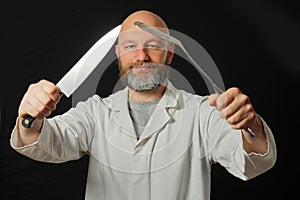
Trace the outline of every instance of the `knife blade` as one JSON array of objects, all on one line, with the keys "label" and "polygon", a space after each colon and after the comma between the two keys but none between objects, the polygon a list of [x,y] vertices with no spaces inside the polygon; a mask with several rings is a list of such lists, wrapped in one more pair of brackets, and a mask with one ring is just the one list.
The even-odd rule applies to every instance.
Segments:
[{"label": "knife blade", "polygon": [[[217,85],[209,76],[198,64],[188,52],[185,48],[181,41],[178,39],[161,31],[143,23],[139,21],[135,21],[134,24],[137,28],[139,28],[160,38],[175,44],[181,48],[193,64],[196,68],[212,85],[216,93],[216,94],[220,94],[224,92],[224,90],[223,90],[219,87]],[[247,132],[252,138],[253,136],[254,138],[255,134],[250,128],[244,128],[243,130]]]},{"label": "knife blade", "polygon": [[[62,92],[67,98],[71,96],[74,92],[84,81],[92,72],[102,60],[109,51],[115,42],[118,36],[121,29],[121,25],[119,25],[114,28],[108,32],[97,41],[76,63],[63,77],[56,85],[60,92]],[[27,114],[22,120],[22,125],[26,128],[31,128],[35,118]]]}]

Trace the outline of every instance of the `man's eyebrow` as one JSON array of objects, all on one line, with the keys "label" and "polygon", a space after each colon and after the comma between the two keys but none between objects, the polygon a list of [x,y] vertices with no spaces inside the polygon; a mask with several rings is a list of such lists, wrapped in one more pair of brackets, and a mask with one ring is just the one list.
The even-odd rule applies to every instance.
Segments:
[{"label": "man's eyebrow", "polygon": [[125,39],[125,40],[120,43],[122,44],[131,43],[135,43],[137,42],[131,39]]}]

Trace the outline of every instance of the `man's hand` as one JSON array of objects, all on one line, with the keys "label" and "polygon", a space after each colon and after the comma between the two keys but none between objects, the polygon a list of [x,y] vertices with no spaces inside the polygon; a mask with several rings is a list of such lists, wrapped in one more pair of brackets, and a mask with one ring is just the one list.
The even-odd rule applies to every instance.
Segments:
[{"label": "man's hand", "polygon": [[256,113],[250,101],[249,97],[244,94],[237,88],[231,88],[219,95],[215,94],[210,95],[209,100],[211,106],[215,106],[220,112],[221,117],[225,119],[232,127],[232,128],[236,129],[251,128],[254,124],[257,117]]},{"label": "man's hand", "polygon": [[[242,130],[243,134],[244,148],[248,153],[253,152],[261,153],[265,153],[267,150],[266,135],[265,135],[261,120],[255,111],[250,101],[249,97],[241,92],[239,88],[234,87],[229,89],[223,93],[219,95],[213,94],[209,96],[209,102],[211,106],[215,106],[220,112],[221,117],[225,119],[231,126],[234,129]],[[250,137],[243,129],[249,128],[255,133],[255,137]]]},{"label": "man's hand", "polygon": [[[31,144],[37,140],[42,126],[43,119],[51,114],[56,108],[56,106],[60,99],[62,95],[54,83],[44,80],[42,80],[37,83],[30,85],[21,102],[19,108],[18,112],[19,116],[18,128],[19,132],[19,137],[22,145],[26,145]],[[35,122],[33,124],[31,128],[26,128],[22,126],[22,118],[26,116],[29,115],[35,118]]]},{"label": "man's hand", "polygon": [[56,104],[59,102],[61,95],[56,85],[51,82],[44,80],[42,80],[37,83],[33,84],[30,85],[21,102],[19,108],[19,116],[24,118],[27,114],[37,119],[42,119],[45,117],[49,116],[56,108]]}]

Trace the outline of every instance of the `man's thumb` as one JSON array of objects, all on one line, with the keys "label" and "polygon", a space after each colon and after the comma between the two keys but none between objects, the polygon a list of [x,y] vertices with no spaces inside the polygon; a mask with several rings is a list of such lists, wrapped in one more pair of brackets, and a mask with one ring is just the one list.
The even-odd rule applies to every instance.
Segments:
[{"label": "man's thumb", "polygon": [[210,106],[216,106],[217,99],[219,95],[217,94],[211,94],[208,99],[209,101]]}]

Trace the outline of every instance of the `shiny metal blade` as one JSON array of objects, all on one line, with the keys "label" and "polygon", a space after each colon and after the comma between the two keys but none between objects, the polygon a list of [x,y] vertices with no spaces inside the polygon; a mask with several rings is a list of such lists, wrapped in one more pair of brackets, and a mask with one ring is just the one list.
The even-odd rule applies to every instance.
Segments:
[{"label": "shiny metal blade", "polygon": [[182,46],[181,41],[174,37],[172,37],[172,36],[165,33],[159,30],[149,26],[141,22],[137,21],[135,21],[134,24],[135,26],[144,30],[158,37],[175,44],[179,46]]},{"label": "shiny metal blade", "polygon": [[[153,27],[147,25],[141,22],[135,20],[134,25],[137,27],[160,38],[170,42],[177,45],[178,46],[183,50],[189,59],[200,73],[211,83],[214,89],[217,94],[220,94],[224,92],[224,90],[223,90],[215,84],[215,83],[206,73],[192,57],[188,52],[183,45],[181,41],[176,38],[161,31]],[[247,132],[252,138],[253,136],[254,138],[255,134],[252,130],[248,128],[244,128],[243,130]]]},{"label": "shiny metal blade", "polygon": [[[121,25],[119,25],[107,33],[96,42],[83,56],[64,76],[56,85],[60,91],[68,98],[84,81],[92,72],[102,60],[109,51],[115,42],[118,37],[119,33],[121,29]],[[31,128],[35,120],[35,118],[29,115],[22,118],[22,125],[26,128]]]},{"label": "shiny metal blade", "polygon": [[122,25],[118,25],[118,26],[111,30],[98,40],[83,56],[64,76],[56,85],[61,92],[68,98],[83,82],[92,72],[102,60],[111,48],[115,42],[119,34]]}]

